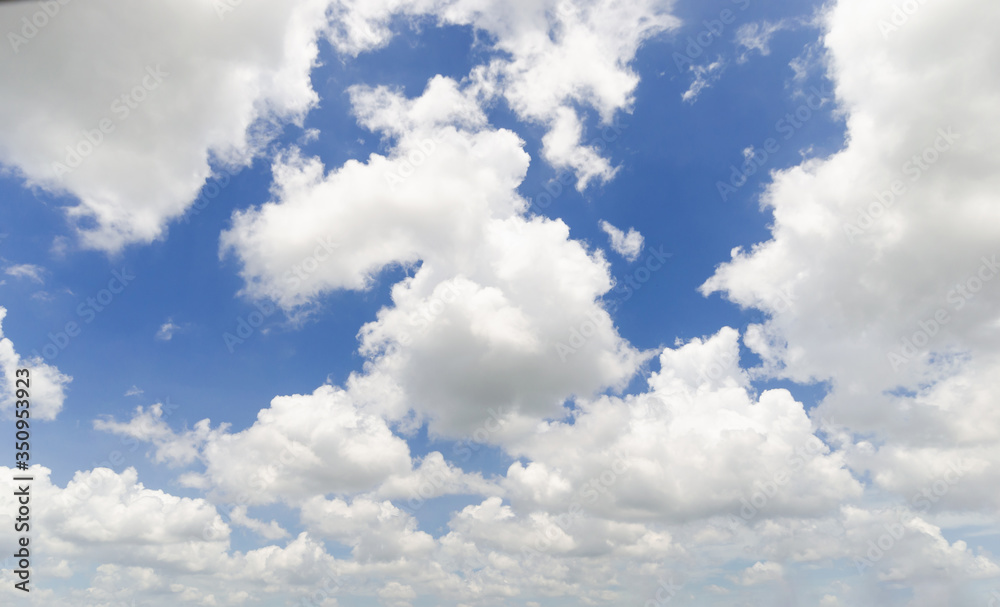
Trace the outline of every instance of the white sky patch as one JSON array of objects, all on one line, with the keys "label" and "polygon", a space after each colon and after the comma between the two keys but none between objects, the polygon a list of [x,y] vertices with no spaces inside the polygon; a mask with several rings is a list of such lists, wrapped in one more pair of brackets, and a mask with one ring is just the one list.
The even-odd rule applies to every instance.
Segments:
[{"label": "white sky patch", "polygon": [[610,244],[613,251],[624,257],[627,261],[632,262],[636,260],[641,252],[644,244],[644,237],[634,228],[630,227],[626,233],[606,221],[602,220],[599,225],[604,232],[608,235]]},{"label": "white sky patch", "polygon": [[25,278],[40,284],[44,284],[44,268],[33,264],[18,264],[8,266],[3,270],[7,275],[18,278]]}]

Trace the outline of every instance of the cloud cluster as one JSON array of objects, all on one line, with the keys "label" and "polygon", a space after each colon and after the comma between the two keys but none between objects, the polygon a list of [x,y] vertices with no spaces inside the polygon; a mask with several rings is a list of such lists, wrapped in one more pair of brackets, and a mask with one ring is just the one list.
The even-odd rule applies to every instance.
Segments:
[{"label": "cloud cluster", "polygon": [[639,79],[629,66],[641,44],[680,25],[678,19],[669,13],[673,3],[650,0],[622,3],[605,0],[556,0],[514,5],[498,0],[386,0],[374,1],[340,0],[334,9],[336,17],[330,31],[331,42],[343,53],[356,54],[386,45],[392,35],[391,23],[395,17],[419,18],[428,16],[441,24],[469,26],[484,34],[494,55],[488,63],[476,67],[470,75],[485,100],[501,95],[521,119],[542,124],[548,130],[543,139],[542,155],[554,168],[574,171],[581,191],[592,181],[603,182],[612,178],[617,171],[596,147],[583,143],[585,117],[577,108],[582,105],[596,111],[602,124],[610,124],[616,112],[630,110]]},{"label": "cloud cluster", "polygon": [[[373,154],[366,163],[351,161],[327,174],[318,159],[278,159],[274,201],[233,215],[233,227],[223,235],[222,248],[239,256],[248,294],[273,299],[286,308],[306,305],[322,293],[341,288],[364,289],[378,272],[399,263],[415,273],[392,287],[392,304],[360,330],[361,352],[372,359],[363,374],[352,377],[351,386],[362,400],[378,401],[385,414],[401,418],[411,408],[430,418],[432,431],[456,437],[471,432],[494,410],[504,407],[524,424],[548,415],[558,415],[565,399],[625,384],[645,357],[622,340],[598,299],[612,287],[607,262],[599,251],[591,252],[569,237],[568,227],[560,220],[523,216],[526,204],[515,191],[528,166],[521,140],[509,131],[489,127],[475,97],[451,79],[433,78],[422,95],[412,100],[385,88],[354,88],[351,95],[361,124],[394,138],[395,144],[388,156]],[[569,362],[558,348],[582,330],[588,335]],[[404,399],[385,397],[386,387],[398,387]],[[334,242],[341,254],[326,253]]]}]

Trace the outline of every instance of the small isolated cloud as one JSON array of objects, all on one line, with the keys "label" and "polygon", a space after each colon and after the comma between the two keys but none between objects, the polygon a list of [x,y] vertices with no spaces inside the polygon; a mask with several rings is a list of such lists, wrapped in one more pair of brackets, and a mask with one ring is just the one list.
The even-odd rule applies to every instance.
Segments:
[{"label": "small isolated cloud", "polygon": [[182,329],[182,327],[172,322],[172,319],[168,319],[159,329],[156,335],[156,339],[164,341],[170,341],[175,333]]},{"label": "small isolated cloud", "polygon": [[707,65],[691,65],[689,69],[694,74],[695,79],[687,90],[682,96],[682,100],[693,104],[702,90],[720,78],[725,64],[720,58],[712,63]]},{"label": "small isolated cloud", "polygon": [[740,54],[737,61],[742,64],[747,61],[751,52],[756,50],[765,56],[770,54],[769,43],[774,34],[791,26],[791,20],[782,20],[774,23],[766,21],[745,24],[739,27],[736,32],[736,43],[740,50]]},{"label": "small isolated cloud", "polygon": [[135,385],[134,385],[126,391],[124,395],[125,397],[132,396],[138,396],[143,394],[145,391]]},{"label": "small isolated cloud", "polygon": [[44,270],[42,267],[32,264],[18,264],[9,266],[4,270],[7,275],[17,278],[26,278],[40,284],[44,283],[43,274]]},{"label": "small isolated cloud", "polygon": [[630,227],[627,234],[613,225],[606,221],[601,221],[600,226],[603,231],[608,234],[611,247],[615,252],[621,255],[627,260],[631,262],[636,260],[641,252],[644,242],[643,236],[636,230]]}]

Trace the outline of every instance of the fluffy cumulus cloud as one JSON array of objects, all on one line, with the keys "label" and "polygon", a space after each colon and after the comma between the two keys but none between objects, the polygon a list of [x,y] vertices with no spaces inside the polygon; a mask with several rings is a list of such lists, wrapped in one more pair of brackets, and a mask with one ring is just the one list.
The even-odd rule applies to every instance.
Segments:
[{"label": "fluffy cumulus cloud", "polygon": [[[696,340],[675,349],[665,349],[659,359],[661,370],[648,377],[650,391],[625,398],[607,397],[581,405],[572,422],[553,422],[512,449],[532,459],[527,466],[515,462],[506,473],[511,502],[536,509],[568,511],[574,502],[589,503],[591,509],[617,520],[670,520],[678,522],[714,516],[741,516],[746,520],[760,520],[780,515],[819,515],[838,506],[844,498],[860,496],[862,488],[846,468],[843,453],[834,452],[814,434],[813,422],[786,390],[771,390],[754,397],[747,375],[739,366],[737,331],[728,328],[706,340]],[[758,494],[766,494],[767,504],[750,512],[744,508]]]},{"label": "fluffy cumulus cloud", "polygon": [[[52,560],[53,566],[65,559],[71,562],[71,571],[93,562],[163,568],[170,571],[197,570],[216,567],[228,548],[228,541],[223,538],[213,542],[205,541],[201,530],[208,524],[222,524],[214,507],[202,499],[181,498],[161,491],[145,488],[137,479],[137,472],[132,467],[118,473],[106,467],[78,472],[63,488],[51,481],[51,471],[41,466],[32,466],[26,473],[32,476],[30,525],[45,532],[32,535],[36,555]],[[2,497],[5,543],[15,544],[14,515],[18,498],[11,491]],[[3,468],[8,477],[26,474]]]},{"label": "fluffy cumulus cloud", "polygon": [[[7,314],[6,308],[0,306],[0,377],[0,409],[10,417],[14,417],[18,401],[26,399],[18,396],[19,390],[27,390],[30,413],[31,417],[46,420],[53,420],[62,409],[66,396],[65,391],[73,378],[61,372],[55,366],[45,363],[40,357],[24,358],[15,349],[13,342],[3,334],[2,324]],[[26,368],[28,373],[23,373]]]},{"label": "fluffy cumulus cloud", "polygon": [[[332,577],[342,568],[317,540],[304,533],[282,544],[244,551],[230,550],[231,528],[212,504],[203,499],[182,497],[144,487],[131,467],[118,472],[104,467],[78,473],[63,486],[52,481],[49,469],[34,465],[27,473],[35,478],[31,486],[31,551],[34,575],[50,579],[65,579],[75,575],[90,580],[89,587],[57,592],[36,586],[33,578],[30,595],[12,589],[16,576],[6,560],[0,574],[4,582],[1,596],[16,597],[21,604],[50,605],[55,600],[70,604],[118,605],[142,598],[158,605],[185,604],[246,604],[252,597],[267,597],[310,596],[319,589],[333,588]],[[8,491],[1,499],[4,544],[15,545],[14,519],[18,498]],[[232,519],[233,524],[255,526],[242,510]],[[267,525],[264,537],[270,532],[272,540],[283,535],[275,525]],[[23,474],[8,468],[0,468],[7,477]]]},{"label": "fluffy cumulus cloud", "polygon": [[211,174],[210,161],[232,166],[245,165],[267,139],[273,125],[298,120],[318,101],[308,78],[317,54],[316,33],[325,26],[325,0],[272,4],[249,3],[221,13],[216,9],[228,3],[187,0],[170,4],[58,3],[49,17],[39,4],[5,3],[0,8],[0,26],[11,48],[0,57],[0,68],[7,84],[0,93],[0,163],[14,170],[28,184],[65,199],[69,218],[74,222],[86,247],[115,251],[129,242],[147,242],[162,236],[167,223],[182,214]]},{"label": "fluffy cumulus cloud", "polygon": [[470,73],[483,97],[502,96],[520,118],[542,124],[549,130],[543,141],[542,155],[553,167],[574,171],[581,191],[592,181],[608,181],[617,172],[595,143],[586,143],[582,125],[585,116],[577,108],[584,105],[596,111],[602,125],[611,124],[617,111],[630,110],[639,79],[629,66],[643,42],[678,26],[679,20],[670,14],[671,1],[642,0],[638,2],[620,3],[609,0],[547,0],[543,2],[512,4],[496,0],[380,0],[375,2],[342,0],[334,5],[335,18],[330,30],[330,40],[341,52],[355,54],[385,45],[392,36],[391,22],[397,17],[429,17],[442,24],[470,26],[486,34],[497,56]]},{"label": "fluffy cumulus cloud", "polygon": [[[906,498],[941,479],[950,465],[967,460],[969,471],[950,497],[953,507],[996,507],[996,500],[977,489],[996,482],[998,425],[993,403],[1000,360],[998,356],[1000,281],[1000,215],[995,200],[998,183],[1000,127],[990,118],[992,103],[1000,94],[1000,78],[989,59],[998,49],[993,40],[962,34],[970,20],[985,24],[1000,24],[1000,9],[967,2],[919,4],[919,10],[895,16],[893,3],[840,1],[825,16],[830,76],[836,85],[836,100],[847,117],[847,143],[840,152],[777,173],[762,200],[774,216],[772,238],[748,251],[739,250],[702,286],[704,293],[719,292],[739,304],[768,311],[769,320],[749,328],[745,343],[763,358],[760,373],[802,381],[829,380],[832,390],[819,411],[834,420],[858,470],[870,469],[875,483]],[[927,49],[944,37],[955,43],[932,53]],[[870,437],[852,445],[852,432]]]},{"label": "fluffy cumulus cloud", "polygon": [[406,442],[392,433],[383,419],[359,408],[348,393],[332,386],[322,386],[311,394],[276,397],[269,408],[260,410],[255,424],[240,432],[230,432],[228,423],[212,429],[208,419],[198,422],[192,430],[175,433],[164,420],[162,406],[157,404],[147,409],[139,407],[131,420],[122,423],[113,419],[96,420],[95,428],[150,443],[155,447],[154,460],[175,464],[189,464],[198,459],[204,466],[204,472],[184,474],[182,481],[189,486],[215,489],[220,499],[239,504],[266,504],[281,500],[296,503],[309,496],[330,493],[350,493],[373,489],[389,477],[411,472],[410,452]]},{"label": "fluffy cumulus cloud", "polygon": [[[247,292],[295,310],[331,289],[363,289],[377,272],[397,263],[417,270],[391,290],[393,303],[360,330],[361,352],[372,358],[364,374],[353,377],[352,390],[377,402],[389,416],[402,416],[412,407],[432,420],[432,431],[455,436],[470,433],[494,411],[522,421],[508,427],[520,427],[541,416],[558,414],[565,399],[627,382],[644,356],[621,339],[598,298],[612,287],[606,259],[569,238],[568,226],[558,220],[524,216],[525,201],[515,193],[529,162],[519,138],[509,131],[489,127],[474,95],[451,80],[437,76],[415,100],[386,89],[354,88],[352,96],[360,123],[395,138],[389,156],[374,154],[364,163],[353,161],[327,173],[317,159],[285,158],[276,165],[276,200],[234,215],[232,228],[223,235],[223,249],[240,257]],[[589,337],[578,344],[572,338],[583,326]],[[406,398],[385,396],[388,385]]]},{"label": "fluffy cumulus cloud", "polygon": [[[66,64],[64,77],[72,83],[95,52],[115,66],[60,120],[62,132],[89,128],[107,103],[104,92],[129,83],[133,67],[160,64],[170,75],[60,186],[79,199],[74,211],[90,245],[113,249],[128,241],[154,239],[208,175],[209,154],[240,162],[257,150],[253,126],[261,119],[293,120],[316,102],[308,81],[318,28],[345,57],[383,47],[403,20],[467,26],[485,36],[490,58],[462,81],[436,75],[416,96],[372,82],[346,89],[358,124],[386,140],[385,151],[333,167],[290,147],[275,156],[270,200],[234,212],[219,249],[237,262],[247,298],[273,301],[290,316],[318,313],[329,292],[369,290],[388,269],[406,271],[356,336],[363,365],[341,384],[274,398],[244,429],[206,419],[180,429],[163,403],[137,407],[130,418],[100,417],[93,428],[149,445],[149,459],[172,469],[185,497],[145,487],[134,468],[81,470],[62,486],[45,467],[33,466],[39,579],[87,579],[90,585],[59,596],[45,582],[32,601],[112,604],[137,598],[154,605],[344,605],[363,600],[389,606],[589,604],[985,605],[1000,565],[978,539],[995,535],[1000,456],[998,305],[1000,297],[1000,128],[993,116],[1000,91],[997,37],[969,33],[970,22],[998,30],[1000,8],[971,0],[919,4],[901,20],[891,0],[837,0],[818,23],[847,136],[842,150],[773,173],[761,200],[773,217],[769,240],[734,252],[700,287],[759,313],[744,331],[725,327],[645,353],[624,339],[600,299],[613,287],[608,260],[557,219],[532,215],[518,190],[531,160],[518,133],[490,125],[484,107],[501,95],[519,118],[542,125],[541,155],[555,167],[575,171],[580,188],[616,173],[601,151],[584,144],[588,110],[606,123],[628,108],[638,79],[628,66],[642,42],[674,26],[669,3],[546,2],[523,5],[480,0],[342,1],[325,14],[321,3],[263,7],[244,3],[218,17],[210,6],[141,8],[173,28],[173,38],[127,27]],[[65,146],[42,123],[1,118],[0,155],[29,182],[53,189],[52,152]],[[6,63],[29,87],[0,93],[16,107],[35,94],[40,117],[56,85],[27,77],[43,43],[71,45],[70,4]],[[36,360],[38,412],[55,417],[68,377]],[[642,235],[601,222],[615,252],[633,260],[642,250]],[[1,334],[2,407],[11,408],[12,370],[25,363]],[[778,22],[742,31],[743,48],[764,52]],[[0,494],[0,540],[13,542],[14,495]],[[830,391],[809,408],[798,390],[821,380]],[[459,462],[460,448],[490,450],[489,464]],[[144,175],[160,136],[168,159]],[[213,129],[175,130],[175,114]],[[13,571],[3,568],[1,597],[12,596]],[[113,52],[127,42],[139,51],[120,57]],[[212,92],[182,104],[192,90]]]}]

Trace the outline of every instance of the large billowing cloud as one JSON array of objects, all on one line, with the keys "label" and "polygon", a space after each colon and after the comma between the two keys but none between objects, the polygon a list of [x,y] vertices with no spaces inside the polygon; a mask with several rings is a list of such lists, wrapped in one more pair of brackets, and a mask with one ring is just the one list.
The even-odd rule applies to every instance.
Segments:
[{"label": "large billowing cloud", "polygon": [[[430,417],[433,431],[458,436],[470,433],[490,415],[523,419],[522,427],[543,415],[558,415],[565,399],[621,385],[631,377],[644,357],[621,339],[598,298],[613,287],[604,255],[570,239],[567,226],[560,221],[522,216],[526,202],[515,193],[529,162],[517,135],[489,127],[475,97],[451,79],[433,78],[422,95],[412,100],[386,89],[353,89],[354,108],[362,124],[393,137],[396,143],[388,157],[374,154],[364,164],[352,161],[326,174],[319,160],[283,159],[275,166],[277,185],[273,201],[234,215],[232,228],[223,235],[223,249],[240,257],[249,295],[271,298],[291,310],[334,288],[364,288],[375,273],[398,263],[416,271],[392,289],[393,304],[360,330],[361,352],[373,358],[365,373],[352,378],[352,389],[374,401],[390,416],[401,417],[412,408]],[[389,386],[404,397],[386,397]]]},{"label": "large billowing cloud", "polygon": [[268,138],[275,124],[298,120],[318,101],[308,77],[317,57],[316,33],[326,25],[325,0],[284,3],[236,3],[185,0],[162,4],[102,2],[58,3],[49,18],[38,3],[9,2],[0,6],[0,26],[12,48],[0,54],[0,67],[6,84],[0,92],[0,163],[13,168],[29,184],[71,199],[68,210],[87,247],[113,251],[131,242],[148,242],[161,236],[168,221],[183,214],[211,173],[210,160],[234,166],[246,164]]},{"label": "large billowing cloud", "polygon": [[[858,442],[851,459],[860,471],[870,467],[876,484],[906,497],[935,481],[954,461],[970,460],[969,478],[948,498],[954,507],[997,506],[996,498],[975,488],[996,484],[1000,430],[995,403],[1000,337],[1000,207],[996,203],[1000,177],[1000,127],[992,118],[1000,90],[1000,77],[991,60],[1000,50],[995,39],[964,33],[969,22],[1000,25],[1000,8],[967,1],[921,4],[917,12],[896,14],[893,3],[844,0],[831,7],[826,18],[830,78],[835,82],[837,102],[847,117],[847,146],[828,158],[812,160],[776,174],[762,201],[775,214],[771,240],[746,251],[737,251],[702,288],[707,293],[719,291],[739,304],[769,311],[769,321],[749,328],[746,344],[763,358],[762,373],[801,381],[830,380],[833,389],[819,410],[848,432],[841,438],[849,444],[852,431],[869,439]],[[954,41],[945,48],[935,43],[943,38]]]}]

